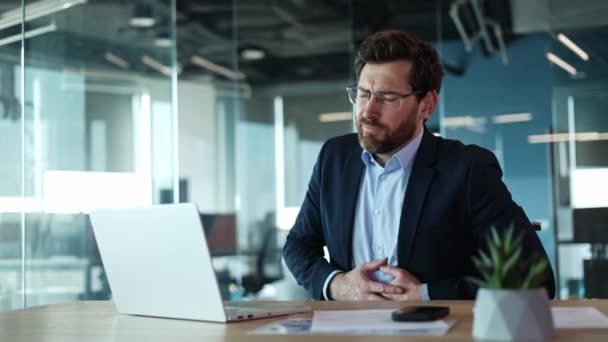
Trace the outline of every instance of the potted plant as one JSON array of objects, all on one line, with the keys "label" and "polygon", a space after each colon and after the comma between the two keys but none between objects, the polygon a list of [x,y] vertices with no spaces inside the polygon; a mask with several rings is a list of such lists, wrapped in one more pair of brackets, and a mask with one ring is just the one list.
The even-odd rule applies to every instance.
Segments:
[{"label": "potted plant", "polygon": [[479,272],[481,278],[469,278],[480,287],[476,298],[474,310],[473,335],[476,339],[495,340],[529,340],[545,340],[554,336],[555,332],[548,296],[545,288],[539,287],[543,281],[548,263],[546,259],[535,256],[530,260],[524,259],[522,244],[523,234],[516,234],[513,225],[502,234],[498,233],[495,227],[492,228],[487,252],[481,251],[478,257],[474,257],[473,261]]}]

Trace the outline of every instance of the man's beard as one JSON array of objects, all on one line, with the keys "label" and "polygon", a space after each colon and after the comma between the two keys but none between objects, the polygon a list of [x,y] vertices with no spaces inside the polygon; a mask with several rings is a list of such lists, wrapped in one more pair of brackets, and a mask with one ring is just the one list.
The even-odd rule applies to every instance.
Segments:
[{"label": "man's beard", "polygon": [[[415,112],[411,120],[403,121],[394,131],[390,131],[386,126],[382,124],[377,120],[369,119],[362,117],[359,118],[357,124],[358,132],[357,132],[360,145],[366,150],[373,154],[384,154],[395,151],[398,148],[403,146],[414,137],[416,130],[416,119]],[[385,135],[384,139],[378,139],[369,134],[364,134],[363,129],[363,124],[384,129]]]}]

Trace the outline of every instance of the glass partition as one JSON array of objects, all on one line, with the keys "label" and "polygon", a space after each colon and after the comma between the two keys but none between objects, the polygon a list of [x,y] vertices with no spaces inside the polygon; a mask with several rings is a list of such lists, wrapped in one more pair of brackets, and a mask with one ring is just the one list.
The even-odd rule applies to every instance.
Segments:
[{"label": "glass partition", "polygon": [[586,25],[573,25],[564,29],[552,43],[551,52],[566,63],[553,69],[553,118],[555,125],[550,135],[535,137],[538,143],[552,145],[553,183],[555,190],[555,209],[558,227],[556,238],[556,248],[558,253],[561,294],[562,298],[608,298],[608,292],[605,286],[608,263],[606,259],[606,245],[608,237],[605,225],[608,219],[608,184],[606,180],[608,165],[605,150],[608,140],[608,122],[604,113],[607,103],[605,96],[608,86],[608,66],[604,61],[607,51],[603,38],[608,34],[607,21],[597,19]]},{"label": "glass partition", "polygon": [[74,0],[6,1],[0,4],[0,263],[0,311],[66,300],[107,299],[111,296],[86,213],[93,207],[142,205],[188,201],[198,203],[224,299],[308,299],[281,261],[281,247],[303,200],[320,147],[329,137],[354,132],[353,112],[343,89],[354,81],[353,62],[355,49],[366,36],[381,29],[401,29],[421,36],[437,48],[446,71],[438,108],[426,125],[434,133],[487,148],[495,153],[504,171],[504,179],[514,198],[541,228],[538,233],[559,276],[560,297],[608,297],[596,284],[606,283],[587,275],[604,274],[606,205],[604,144],[608,133],[602,113],[608,70],[606,63],[606,6],[566,1],[308,1]]},{"label": "glass partition", "polygon": [[23,216],[25,211],[31,212],[36,205],[33,201],[22,196],[25,178],[23,170],[27,162],[23,152],[25,144],[24,126],[22,119],[23,107],[32,109],[30,104],[20,102],[22,91],[19,86],[23,73],[20,45],[22,29],[21,27],[22,5],[20,0],[16,1],[4,1],[0,6],[0,11],[9,15],[7,20],[0,20],[0,143],[2,161],[0,165],[0,312],[24,306],[23,287],[24,279],[23,241],[24,235]]},{"label": "glass partition", "polygon": [[[174,194],[174,90],[172,78],[175,69],[175,45],[171,37],[174,21],[171,1],[144,2],[89,0],[42,0],[5,3],[0,8],[3,96],[8,101],[0,121],[3,131],[3,180],[0,186],[1,220],[2,265],[0,280],[2,310],[69,300],[109,299],[110,292],[87,215],[91,208],[150,205]],[[143,7],[145,12],[135,13]]]}]

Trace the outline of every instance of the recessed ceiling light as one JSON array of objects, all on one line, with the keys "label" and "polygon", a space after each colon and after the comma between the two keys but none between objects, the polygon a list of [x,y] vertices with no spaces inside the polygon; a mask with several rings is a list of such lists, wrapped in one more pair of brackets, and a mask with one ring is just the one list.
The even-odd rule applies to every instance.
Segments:
[{"label": "recessed ceiling light", "polygon": [[242,59],[251,61],[263,59],[265,57],[265,53],[263,50],[256,48],[246,48],[241,51],[241,55]]},{"label": "recessed ceiling light", "polygon": [[575,53],[582,59],[585,61],[589,61],[589,55],[582,49],[565,35],[559,32],[558,36],[558,40],[563,44],[570,49]]},{"label": "recessed ceiling light", "polygon": [[191,57],[192,64],[193,64],[233,80],[238,81],[242,81],[246,79],[247,75],[239,71],[235,71],[225,67],[212,62],[205,58],[195,55]]},{"label": "recessed ceiling light", "polygon": [[111,63],[124,69],[128,69],[129,68],[129,64],[127,61],[120,57],[110,52],[106,52],[104,56],[107,61]]},{"label": "recessed ceiling light", "polygon": [[154,26],[155,22],[155,19],[151,18],[139,17],[132,17],[129,22],[130,25],[134,27],[147,28]]},{"label": "recessed ceiling light", "polygon": [[547,59],[554,64],[558,66],[567,72],[574,76],[577,74],[577,70],[572,66],[554,54],[550,52],[549,51],[546,55]]},{"label": "recessed ceiling light", "polygon": [[153,15],[152,7],[148,4],[137,2],[133,10],[133,14],[129,21],[129,24],[134,27],[145,28],[153,27],[156,21]]},{"label": "recessed ceiling light", "polygon": [[172,46],[173,42],[169,34],[162,32],[164,33],[159,33],[154,40],[154,45],[161,48],[167,48]]},{"label": "recessed ceiling light", "polygon": [[351,112],[334,112],[332,113],[325,113],[319,114],[319,121],[324,123],[328,122],[347,121],[352,121],[353,119],[353,113]]},{"label": "recessed ceiling light", "polygon": [[146,55],[143,55],[141,59],[141,60],[144,64],[157,71],[165,75],[166,76],[171,76],[171,71],[172,71],[171,67],[162,64],[161,62]]}]

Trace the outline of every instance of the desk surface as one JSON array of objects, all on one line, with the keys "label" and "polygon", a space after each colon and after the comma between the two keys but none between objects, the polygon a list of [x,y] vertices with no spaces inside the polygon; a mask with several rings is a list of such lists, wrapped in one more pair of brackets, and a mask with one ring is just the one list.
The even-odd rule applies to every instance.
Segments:
[{"label": "desk surface", "polygon": [[[370,341],[370,336],[258,336],[246,335],[251,330],[274,321],[285,319],[285,316],[281,317],[226,324],[131,316],[117,314],[111,301],[100,301],[96,302],[73,302],[43,306],[0,314],[0,341],[30,341],[61,342],[76,341],[80,342],[97,341],[167,341],[171,342],[190,341],[202,342],[231,341],[300,341],[309,340],[338,342],[343,341]],[[458,321],[445,338],[452,341],[471,341],[472,309],[473,301],[433,301],[432,304],[449,305],[452,311],[449,317]],[[380,308],[397,308],[405,304],[401,302],[296,302],[308,305],[317,310]],[[608,330],[558,330],[556,341],[608,341]],[[593,306],[608,315],[608,300],[584,300],[580,301],[555,301],[552,306]],[[404,341],[437,340],[437,337],[393,336],[374,337],[374,341]],[[292,316],[310,317],[311,313]]]}]

